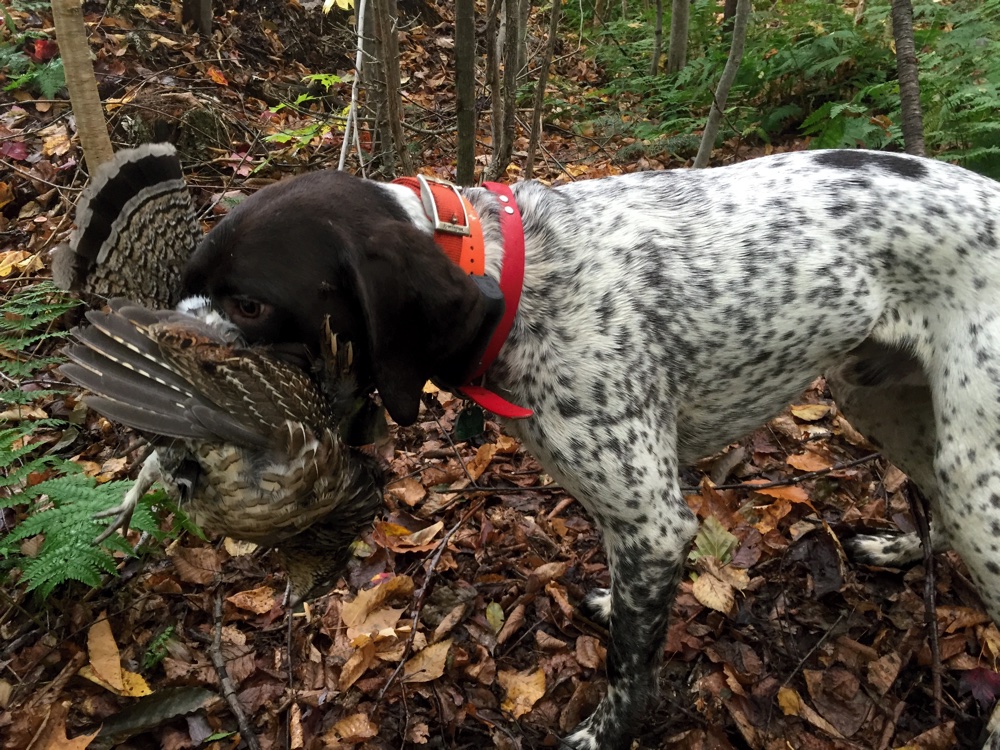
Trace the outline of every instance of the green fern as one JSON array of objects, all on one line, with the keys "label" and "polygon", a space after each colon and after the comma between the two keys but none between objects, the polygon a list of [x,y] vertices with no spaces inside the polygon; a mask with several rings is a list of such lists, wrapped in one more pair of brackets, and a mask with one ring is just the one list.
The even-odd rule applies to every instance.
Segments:
[{"label": "green fern", "polygon": [[[117,564],[110,552],[130,553],[131,549],[125,537],[114,535],[101,547],[92,542],[106,525],[93,518],[94,514],[118,504],[133,483],[126,481],[117,481],[100,484],[80,471],[71,469],[72,463],[63,461],[57,468],[74,472],[24,488],[18,497],[20,504],[31,502],[32,512],[8,535],[0,541],[0,555],[12,563],[17,560],[27,591],[37,590],[44,598],[59,584],[74,579],[90,586],[100,585],[102,575],[113,573]],[[160,537],[159,524],[151,508],[156,496],[148,496],[139,503],[131,523],[131,527]],[[45,539],[33,558],[20,557],[21,542],[41,535]]]},{"label": "green fern", "polygon": [[3,303],[0,318],[0,350],[13,353],[14,357],[0,359],[0,371],[10,379],[18,382],[62,360],[47,353],[53,341],[66,336],[67,332],[53,329],[55,322],[72,309],[79,305],[79,301],[71,297],[48,282],[41,282],[20,290]]},{"label": "green fern", "polygon": [[[106,525],[93,519],[93,514],[119,504],[132,482],[120,481],[99,484],[94,478],[86,476],[78,465],[50,451],[51,442],[35,437],[46,430],[66,429],[65,421],[50,418],[26,419],[12,426],[0,428],[0,508],[15,509],[20,520],[12,531],[0,537],[0,569],[27,589],[46,597],[61,583],[73,580],[92,586],[99,585],[102,575],[115,571],[116,563],[113,553],[130,553],[128,542],[122,536],[114,535],[101,547],[92,543]],[[61,317],[80,303],[48,283],[44,281],[19,290],[0,305],[0,373],[19,384],[64,360],[51,352],[66,333],[55,326]],[[133,516],[131,527],[158,537],[162,536],[152,505],[164,501],[162,493],[143,498]],[[0,396],[7,410],[33,406],[41,399],[50,399],[55,389],[26,391],[20,388],[6,389]]]},{"label": "green fern", "polygon": [[169,652],[169,642],[172,640],[176,630],[175,626],[170,625],[159,634],[152,639],[147,647],[142,660],[142,667],[144,672],[148,672],[160,663],[166,657]]}]

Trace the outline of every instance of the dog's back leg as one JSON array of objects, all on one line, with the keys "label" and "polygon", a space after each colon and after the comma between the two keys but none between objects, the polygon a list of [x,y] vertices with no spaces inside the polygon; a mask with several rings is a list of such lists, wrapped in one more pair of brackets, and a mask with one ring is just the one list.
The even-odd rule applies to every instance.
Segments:
[{"label": "dog's back leg", "polygon": [[[987,611],[995,623],[1000,624],[1000,314],[994,312],[996,301],[983,300],[981,305],[967,307],[961,315],[950,316],[948,311],[931,320],[927,341],[930,354],[926,369],[933,394],[937,439],[935,462],[936,476],[941,495],[935,513],[948,537],[966,565]],[[1000,750],[1000,710],[995,708],[988,727],[992,733],[984,748]]]},{"label": "dog's back leg", "polygon": [[[931,389],[922,367],[915,357],[907,351],[868,340],[860,346],[838,367],[827,373],[827,382],[838,405],[854,426],[873,442],[890,461],[904,471],[920,488],[931,503],[932,542],[936,551],[949,548],[948,540],[933,522],[940,495],[934,469],[936,434]],[[867,564],[883,566],[902,566],[917,562],[923,558],[921,543],[916,534],[858,535],[845,542],[853,559]]]},{"label": "dog's back leg", "polygon": [[610,595],[595,597],[609,619],[610,639],[607,658],[608,692],[593,714],[567,740],[568,745],[581,750],[627,750],[655,692],[669,615],[690,545],[697,531],[697,520],[685,502],[678,483],[676,440],[668,425],[652,425],[642,419],[616,425],[623,435],[632,436],[627,451],[617,454],[608,445],[600,448],[589,479],[575,484],[574,493],[595,518],[602,531],[611,577]]}]

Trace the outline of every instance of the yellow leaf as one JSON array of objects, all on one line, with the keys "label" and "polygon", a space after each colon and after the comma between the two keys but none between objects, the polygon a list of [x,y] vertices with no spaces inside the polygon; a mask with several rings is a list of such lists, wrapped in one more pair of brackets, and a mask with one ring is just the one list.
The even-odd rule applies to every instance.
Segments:
[{"label": "yellow leaf", "polygon": [[229,537],[225,537],[223,541],[224,550],[232,557],[240,557],[250,555],[258,548],[258,544],[233,539]]},{"label": "yellow leaf", "polygon": [[825,417],[832,411],[832,407],[825,404],[805,404],[803,405],[794,405],[790,407],[791,413],[797,418],[804,421],[816,421]]},{"label": "yellow leaf", "polygon": [[11,408],[0,412],[0,423],[34,419],[44,419],[48,417],[47,413],[42,408],[34,406],[28,406],[24,405]]},{"label": "yellow leaf", "polygon": [[0,277],[8,277],[18,266],[22,262],[30,255],[27,251],[21,250],[14,250],[0,253]]},{"label": "yellow leaf", "polygon": [[496,602],[491,602],[486,609],[486,619],[494,633],[499,633],[504,623],[504,615],[503,608]]},{"label": "yellow leaf", "polygon": [[424,649],[407,661],[404,667],[403,683],[421,682],[429,682],[443,675],[451,645],[453,639],[447,639]]},{"label": "yellow leaf", "polygon": [[152,691],[142,676],[138,674],[130,672],[122,669],[123,687],[122,695],[129,697],[140,697],[150,695]]},{"label": "yellow leaf", "polygon": [[521,672],[502,670],[497,674],[497,678],[505,692],[505,697],[502,703],[502,709],[511,713],[516,719],[531,711],[533,707],[545,694],[545,677],[543,669],[539,668],[534,671]]}]

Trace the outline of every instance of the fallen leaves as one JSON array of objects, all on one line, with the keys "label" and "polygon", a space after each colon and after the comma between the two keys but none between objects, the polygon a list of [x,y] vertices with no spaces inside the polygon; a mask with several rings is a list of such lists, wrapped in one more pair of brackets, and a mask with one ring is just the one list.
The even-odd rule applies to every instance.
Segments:
[{"label": "fallen leaves", "polygon": [[117,644],[113,636],[110,623],[106,618],[102,617],[88,631],[88,645],[89,663],[80,669],[79,674],[97,684],[118,695],[133,697],[148,696],[152,692],[142,675],[123,669]]},{"label": "fallen leaves", "polygon": [[505,670],[498,671],[497,679],[506,694],[501,707],[510,713],[517,719],[527,714],[544,695],[546,687],[545,675],[542,669],[534,669],[521,672]]},{"label": "fallen leaves", "polygon": [[403,681],[408,683],[427,682],[437,679],[444,674],[446,663],[452,644],[451,638],[426,647],[405,663],[403,673]]}]

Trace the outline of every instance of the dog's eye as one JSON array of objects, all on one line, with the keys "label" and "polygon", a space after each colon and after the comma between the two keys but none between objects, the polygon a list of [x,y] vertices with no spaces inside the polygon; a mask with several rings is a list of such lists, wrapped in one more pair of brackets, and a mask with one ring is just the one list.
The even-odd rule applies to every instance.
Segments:
[{"label": "dog's eye", "polygon": [[246,321],[253,321],[262,317],[266,312],[266,305],[258,300],[246,297],[234,297],[225,301],[224,306],[226,313],[235,323],[239,324]]},{"label": "dog's eye", "polygon": [[251,319],[259,317],[263,310],[263,306],[258,301],[246,299],[237,300],[237,309],[242,317]]}]

